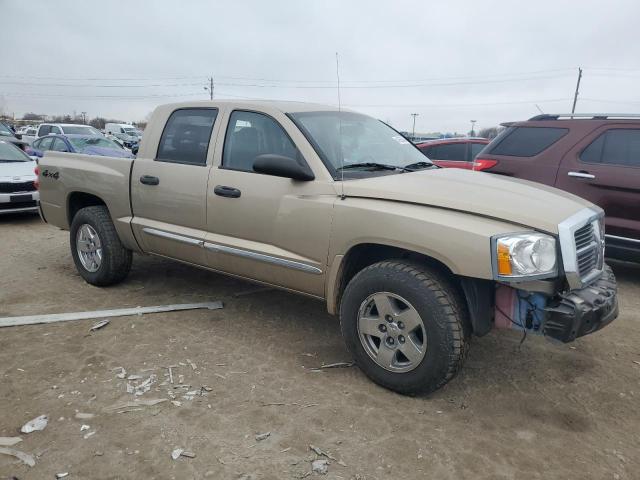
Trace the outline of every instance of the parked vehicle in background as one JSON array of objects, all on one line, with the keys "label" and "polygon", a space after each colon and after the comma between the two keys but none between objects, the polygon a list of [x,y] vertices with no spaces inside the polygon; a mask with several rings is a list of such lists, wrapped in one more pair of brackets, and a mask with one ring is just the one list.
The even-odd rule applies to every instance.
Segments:
[{"label": "parked vehicle in background", "polygon": [[18,138],[12,128],[8,125],[4,123],[0,122],[0,139],[8,143],[12,144],[25,152],[29,145],[28,142]]},{"label": "parked vehicle in background", "polygon": [[88,282],[101,287],[123,281],[131,268],[132,252],[154,254],[322,299],[330,314],[339,314],[344,339],[360,368],[377,383],[403,393],[428,392],[438,389],[457,374],[467,354],[470,334],[485,335],[494,327],[516,328],[567,342],[595,331],[614,320],[618,313],[615,278],[604,262],[601,238],[602,209],[578,197],[530,183],[457,169],[438,169],[411,143],[385,123],[362,114],[314,104],[268,101],[205,101],[165,105],[154,110],[136,160],[51,152],[40,159],[41,214],[48,223],[70,231],[71,253],[79,274]]},{"label": "parked vehicle in background", "polygon": [[37,178],[35,172],[36,162],[21,150],[0,137],[0,214],[23,212],[37,212],[37,203],[39,199],[39,193],[36,188],[35,182]]},{"label": "parked vehicle in background", "polygon": [[141,132],[132,125],[128,124],[106,123],[105,128],[106,135],[112,135],[122,141],[124,146],[130,149],[140,141],[142,136]]},{"label": "parked vehicle in background", "polygon": [[38,138],[52,134],[69,134],[88,135],[103,136],[100,131],[88,125],[70,124],[65,124],[57,123],[59,124],[44,123],[38,126],[37,136]]},{"label": "parked vehicle in background", "polygon": [[477,137],[467,137],[463,138],[452,138],[432,140],[427,141],[416,144],[417,148],[438,166],[450,168],[459,168],[472,170],[473,166],[473,161],[477,154],[489,143],[488,139]]},{"label": "parked vehicle in background", "polygon": [[19,131],[20,135],[22,136],[19,138],[30,145],[37,137],[38,139],[37,135],[38,127],[32,126],[28,127],[25,127]]},{"label": "parked vehicle in background", "polygon": [[34,156],[41,157],[47,151],[78,153],[89,155],[96,155],[109,156],[121,158],[134,158],[133,154],[115,142],[107,138],[101,136],[85,135],[49,135],[34,141],[31,147]]},{"label": "parked vehicle in background", "polygon": [[580,196],[600,206],[605,210],[607,255],[626,260],[640,261],[640,115],[580,114],[542,114],[525,121],[502,124],[507,128],[492,141],[475,160],[475,169],[534,181],[553,186]]}]

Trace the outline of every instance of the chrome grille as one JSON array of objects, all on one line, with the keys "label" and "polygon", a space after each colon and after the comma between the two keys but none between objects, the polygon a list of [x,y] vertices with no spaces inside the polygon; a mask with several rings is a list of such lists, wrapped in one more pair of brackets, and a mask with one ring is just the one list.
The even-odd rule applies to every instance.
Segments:
[{"label": "chrome grille", "polygon": [[570,288],[575,289],[582,288],[589,284],[600,276],[604,267],[604,225],[602,212],[595,209],[585,208],[565,220],[558,225],[558,230],[565,275]]},{"label": "chrome grille", "polygon": [[597,269],[601,259],[601,245],[599,239],[599,235],[596,234],[597,222],[590,222],[576,230],[574,235],[578,273],[581,278],[585,278],[595,269]]}]

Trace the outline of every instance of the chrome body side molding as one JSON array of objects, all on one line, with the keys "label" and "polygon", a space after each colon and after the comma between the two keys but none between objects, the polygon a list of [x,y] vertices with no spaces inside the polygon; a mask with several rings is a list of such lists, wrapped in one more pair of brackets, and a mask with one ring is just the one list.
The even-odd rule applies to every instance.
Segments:
[{"label": "chrome body side molding", "polygon": [[193,238],[164,231],[149,227],[144,227],[143,232],[149,235],[172,240],[194,246],[198,246],[203,247],[204,241]]},{"label": "chrome body side molding", "polygon": [[263,262],[298,270],[308,273],[317,274],[321,274],[322,270],[316,267],[300,262],[294,261],[259,253],[227,246],[206,242],[205,241],[204,246],[208,251],[219,252]]},{"label": "chrome body side molding", "polygon": [[262,262],[297,270],[313,274],[322,274],[322,270],[314,266],[301,262],[281,258],[251,251],[208,242],[185,236],[168,232],[150,227],[144,227],[143,232],[149,235],[171,240],[189,245],[203,247],[210,251],[223,253]]}]

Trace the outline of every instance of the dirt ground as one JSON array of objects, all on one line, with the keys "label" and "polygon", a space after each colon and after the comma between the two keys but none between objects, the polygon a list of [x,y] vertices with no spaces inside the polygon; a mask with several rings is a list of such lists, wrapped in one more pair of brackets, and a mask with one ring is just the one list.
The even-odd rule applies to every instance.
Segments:
[{"label": "dirt ground", "polygon": [[[463,372],[442,390],[427,397],[404,397],[385,390],[370,382],[356,367],[313,371],[323,364],[350,360],[341,338],[337,320],[327,314],[321,302],[279,291],[260,291],[238,297],[233,294],[257,289],[254,285],[157,258],[136,256],[131,276],[119,286],[102,289],[87,285],[76,272],[69,253],[68,234],[41,223],[36,216],[0,217],[0,317],[221,300],[225,309],[179,312],[115,318],[103,329],[89,333],[94,320],[7,328],[0,330],[0,436],[21,436],[24,440],[13,448],[36,455],[36,465],[32,469],[10,456],[0,455],[0,478],[46,479],[67,471],[72,479],[201,479],[275,479],[304,478],[317,455],[308,448],[311,444],[330,454],[327,479],[640,479],[640,267],[614,263],[620,289],[621,316],[605,330],[563,346],[530,336],[520,348],[520,334],[502,330],[474,340]],[[155,373],[157,380],[139,400],[170,399],[154,406],[121,407],[137,397],[126,392],[127,380],[118,378],[119,368],[143,377],[136,385]],[[27,421],[44,413],[50,418],[45,430],[21,435],[19,429]],[[170,457],[176,447],[195,453],[195,458]],[[175,383],[163,385],[169,364]],[[95,414],[92,419],[77,419],[76,413]],[[269,438],[256,442],[255,435],[270,432]]]}]

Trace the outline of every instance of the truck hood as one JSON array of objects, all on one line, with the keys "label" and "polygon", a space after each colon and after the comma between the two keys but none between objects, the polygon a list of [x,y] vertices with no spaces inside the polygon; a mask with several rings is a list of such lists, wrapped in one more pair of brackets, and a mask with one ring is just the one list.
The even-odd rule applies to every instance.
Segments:
[{"label": "truck hood", "polygon": [[559,223],[581,210],[588,207],[598,210],[593,204],[579,197],[557,189],[533,182],[493,174],[457,169],[442,168],[409,173],[381,176],[344,182],[344,194],[348,197],[357,197],[397,201],[449,209],[493,218],[552,233],[557,233]]},{"label": "truck hood", "polygon": [[0,181],[23,181],[26,179],[30,180],[35,178],[34,168],[36,167],[36,162],[32,161],[19,161],[17,162],[0,162]]}]

